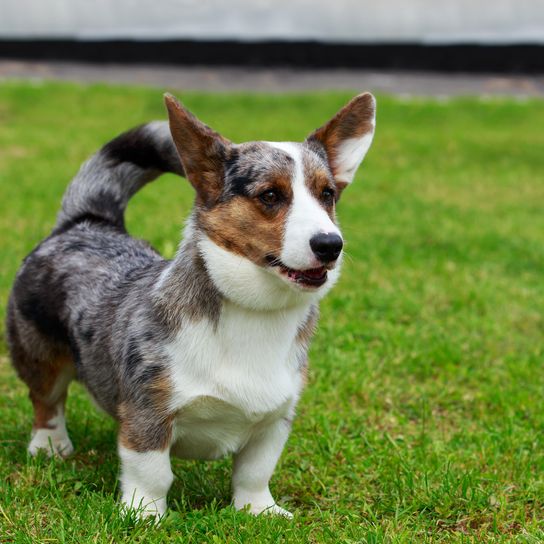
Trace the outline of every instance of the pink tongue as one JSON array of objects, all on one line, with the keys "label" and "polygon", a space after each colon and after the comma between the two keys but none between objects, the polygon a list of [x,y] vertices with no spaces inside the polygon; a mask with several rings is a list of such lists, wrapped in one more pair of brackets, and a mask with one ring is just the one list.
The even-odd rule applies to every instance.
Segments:
[{"label": "pink tongue", "polygon": [[323,277],[324,272],[324,268],[322,267],[314,269],[303,270],[305,271],[292,270],[292,269],[288,271],[288,277],[296,280],[300,278],[304,278],[304,277],[312,279],[319,279]]},{"label": "pink tongue", "polygon": [[313,278],[315,279],[320,278],[323,276],[323,272],[324,272],[323,268],[315,268],[317,269],[312,269],[303,271],[302,274],[303,275],[307,277]]}]

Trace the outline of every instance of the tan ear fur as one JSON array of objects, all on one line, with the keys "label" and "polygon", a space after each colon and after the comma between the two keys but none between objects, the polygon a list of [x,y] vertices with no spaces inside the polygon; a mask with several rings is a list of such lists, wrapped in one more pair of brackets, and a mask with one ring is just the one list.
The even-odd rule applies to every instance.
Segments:
[{"label": "tan ear fur", "polygon": [[175,97],[170,94],[166,93],[164,99],[168,114],[171,134],[187,177],[197,192],[197,196],[204,205],[211,206],[220,196],[223,184],[224,164],[231,142],[200,121],[190,112],[179,103]]},{"label": "tan ear fur", "polygon": [[310,135],[308,141],[317,141],[324,147],[330,165],[338,185],[342,184],[342,189],[352,181],[358,167],[369,149],[374,132],[375,124],[376,101],[371,93],[363,93],[354,98],[329,121]]}]

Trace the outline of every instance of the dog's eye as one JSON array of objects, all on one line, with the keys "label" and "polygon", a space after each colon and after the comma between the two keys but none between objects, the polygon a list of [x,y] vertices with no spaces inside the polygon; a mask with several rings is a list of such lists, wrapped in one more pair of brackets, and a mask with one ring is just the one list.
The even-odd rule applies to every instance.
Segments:
[{"label": "dog's eye", "polygon": [[269,189],[265,191],[259,195],[260,200],[265,204],[270,206],[276,204],[281,200],[281,196],[279,192],[278,191]]},{"label": "dog's eye", "polygon": [[322,192],[321,195],[322,199],[326,202],[330,202],[334,199],[335,193],[333,189],[329,188],[325,188]]}]

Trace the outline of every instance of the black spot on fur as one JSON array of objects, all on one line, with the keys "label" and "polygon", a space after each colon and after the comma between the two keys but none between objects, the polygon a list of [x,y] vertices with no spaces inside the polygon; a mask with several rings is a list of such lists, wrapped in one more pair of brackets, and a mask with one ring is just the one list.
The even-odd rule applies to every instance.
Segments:
[{"label": "black spot on fur", "polygon": [[328,165],[329,165],[327,153],[325,148],[323,144],[314,137],[310,137],[305,143],[309,149],[315,153]]},{"label": "black spot on fur", "polygon": [[157,381],[165,371],[165,367],[158,364],[151,364],[153,365],[144,366],[141,372],[134,376],[133,388],[137,395],[133,397],[133,401],[136,402],[140,410],[153,409],[155,404],[155,397],[150,386],[157,382]]},{"label": "black spot on fur", "polygon": [[65,244],[62,249],[63,253],[67,253],[84,251],[85,250],[89,247],[88,244],[82,241],[72,241],[70,242]]},{"label": "black spot on fur", "polygon": [[136,373],[138,369],[142,364],[143,359],[138,346],[138,342],[136,338],[131,338],[128,343],[127,349],[127,353],[125,359],[125,364],[128,374],[132,376]]},{"label": "black spot on fur", "polygon": [[69,344],[68,330],[61,317],[65,305],[66,295],[64,290],[62,277],[54,278],[48,262],[38,258],[32,265],[24,267],[14,286],[14,292],[18,308],[24,318],[32,323],[44,335],[55,342],[65,344]]},{"label": "black spot on fur", "polygon": [[142,336],[142,340],[147,342],[152,341],[155,337],[155,336],[152,331],[148,330],[149,331],[145,331]]},{"label": "black spot on fur", "polygon": [[68,334],[69,339],[68,341],[72,355],[75,367],[76,367],[76,373],[77,371],[79,375],[79,373],[82,367],[81,352],[78,344],[73,334]]},{"label": "black spot on fur", "polygon": [[94,328],[91,326],[87,326],[84,322],[85,316],[82,311],[78,316],[75,323],[75,327],[80,337],[88,344],[90,344],[94,338],[95,332]]},{"label": "black spot on fur", "polygon": [[229,180],[229,191],[232,195],[236,195],[247,196],[248,192],[247,187],[252,183],[252,179],[247,176],[237,176],[236,178]]},{"label": "black spot on fur", "polygon": [[95,331],[93,327],[86,327],[88,328],[83,328],[79,331],[82,338],[85,342],[89,344],[92,342],[95,335]]},{"label": "black spot on fur", "polygon": [[240,163],[240,155],[238,151],[234,150],[226,161],[225,166],[225,192],[224,196],[229,197],[237,195],[244,196],[248,196],[248,186],[255,181],[253,178],[253,167],[249,165],[242,169]]},{"label": "black spot on fur", "polygon": [[225,173],[228,175],[232,174],[237,168],[240,155],[239,151],[236,149],[232,149],[229,156],[225,159]]},{"label": "black spot on fur", "polygon": [[179,173],[181,169],[181,165],[173,167],[172,160],[176,157],[172,157],[158,149],[149,132],[145,125],[141,125],[120,135],[111,141],[102,148],[102,153],[109,159],[117,163],[129,162],[145,170],[155,170],[163,172],[170,172]]},{"label": "black spot on fur", "polygon": [[164,367],[160,365],[151,365],[146,367],[139,375],[137,380],[141,383],[147,383],[157,380],[164,371]]},{"label": "black spot on fur", "polygon": [[121,221],[112,221],[107,218],[91,213],[84,213],[64,222],[53,230],[52,235],[60,235],[70,230],[76,226],[85,222],[99,227],[114,228],[123,232],[126,233],[126,231],[122,217],[121,216]]}]

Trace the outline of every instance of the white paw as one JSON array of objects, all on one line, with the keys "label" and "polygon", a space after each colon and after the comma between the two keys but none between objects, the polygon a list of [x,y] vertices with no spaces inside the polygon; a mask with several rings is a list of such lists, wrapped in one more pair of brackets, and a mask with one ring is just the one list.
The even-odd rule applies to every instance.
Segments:
[{"label": "white paw", "polygon": [[133,510],[139,518],[158,517],[163,517],[166,512],[167,506],[166,499],[162,498],[158,499],[153,499],[148,497],[134,496],[133,495],[127,496],[123,495],[121,499],[123,504],[124,511]]},{"label": "white paw", "polygon": [[59,456],[65,458],[72,454],[74,449],[70,439],[64,430],[60,429],[39,429],[34,432],[30,443],[28,447],[28,451],[30,455],[35,456],[41,450],[45,451],[48,456]]},{"label": "white paw", "polygon": [[293,514],[287,510],[281,507],[276,504],[273,505],[269,507],[268,507],[260,512],[260,514],[273,515],[282,516],[291,519],[293,518]]},{"label": "white paw", "polygon": [[245,510],[254,515],[258,515],[262,514],[267,515],[279,515],[291,519],[294,515],[290,512],[277,505],[267,489],[261,493],[250,493],[238,492],[234,497],[233,501],[234,505],[237,510]]},{"label": "white paw", "polygon": [[162,517],[167,511],[167,494],[174,478],[170,466],[169,450],[140,452],[126,448],[119,444],[119,452],[121,463],[121,472],[120,479],[121,499],[125,509],[133,510],[138,517],[145,518],[152,516]]}]

